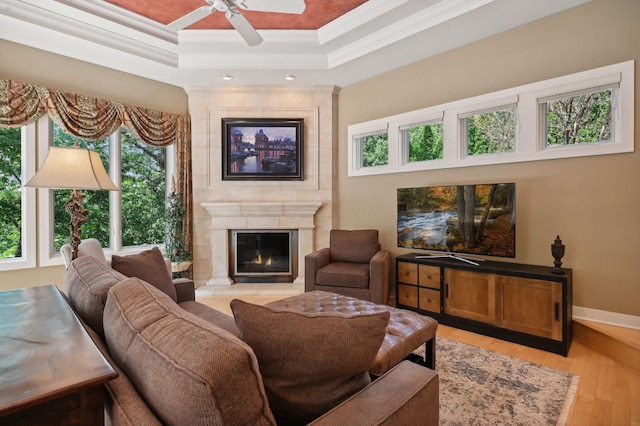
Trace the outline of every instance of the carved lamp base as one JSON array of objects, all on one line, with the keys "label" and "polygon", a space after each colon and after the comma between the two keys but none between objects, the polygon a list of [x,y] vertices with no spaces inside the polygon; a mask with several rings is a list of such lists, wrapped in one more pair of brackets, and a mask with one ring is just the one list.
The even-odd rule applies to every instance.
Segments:
[{"label": "carved lamp base", "polygon": [[71,194],[71,198],[65,203],[65,209],[70,215],[71,219],[69,223],[70,235],[69,243],[72,249],[72,260],[76,259],[78,255],[78,249],[81,239],[80,237],[82,232],[81,229],[82,225],[87,222],[88,210],[83,209],[83,200],[86,195],[74,189]]}]

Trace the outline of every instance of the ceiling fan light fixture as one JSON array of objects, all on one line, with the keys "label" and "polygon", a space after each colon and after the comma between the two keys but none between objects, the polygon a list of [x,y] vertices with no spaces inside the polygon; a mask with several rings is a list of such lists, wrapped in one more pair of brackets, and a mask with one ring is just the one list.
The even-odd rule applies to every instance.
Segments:
[{"label": "ceiling fan light fixture", "polygon": [[280,0],[276,1],[254,0],[204,0],[210,6],[203,6],[174,21],[167,25],[168,29],[179,30],[186,28],[200,20],[218,11],[224,13],[226,18],[236,30],[249,46],[257,46],[264,41],[253,26],[237,9],[240,8],[251,11],[277,13],[302,14],[306,7],[304,0]]},{"label": "ceiling fan light fixture", "polygon": [[229,81],[234,79],[233,75],[227,74],[222,74],[221,76],[220,74],[220,79],[225,81]]},{"label": "ceiling fan light fixture", "polygon": [[215,0],[213,3],[213,7],[218,11],[222,12],[226,12],[231,9],[225,0]]},{"label": "ceiling fan light fixture", "polygon": [[285,74],[284,76],[283,74],[283,79],[288,81],[292,81],[296,79],[296,76],[291,74]]}]

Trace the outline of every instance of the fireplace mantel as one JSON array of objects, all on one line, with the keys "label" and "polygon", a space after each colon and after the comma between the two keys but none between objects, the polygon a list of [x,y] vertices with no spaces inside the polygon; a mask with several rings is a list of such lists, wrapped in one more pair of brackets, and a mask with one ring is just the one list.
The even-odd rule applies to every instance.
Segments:
[{"label": "fireplace mantel", "polygon": [[230,265],[229,258],[229,231],[245,229],[298,229],[298,274],[293,283],[304,283],[304,256],[314,250],[314,240],[315,216],[322,203],[318,202],[213,202],[199,204],[209,213],[211,220],[211,276],[206,285],[232,285],[233,281],[229,272]]}]

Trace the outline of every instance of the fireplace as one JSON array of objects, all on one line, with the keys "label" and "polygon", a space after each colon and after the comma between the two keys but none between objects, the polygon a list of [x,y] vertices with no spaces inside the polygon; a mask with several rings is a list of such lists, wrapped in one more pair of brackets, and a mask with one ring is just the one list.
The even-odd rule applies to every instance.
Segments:
[{"label": "fireplace", "polygon": [[234,272],[233,266],[235,262],[231,262],[232,240],[232,231],[247,230],[295,230],[295,236],[291,249],[292,257],[291,261],[292,267],[291,271],[293,284],[304,285],[304,257],[315,250],[314,235],[316,225],[314,219],[317,211],[322,206],[322,202],[251,202],[219,203],[201,203],[202,207],[209,213],[211,220],[210,232],[211,250],[211,276],[206,284],[220,286],[233,284],[236,280],[232,276]]},{"label": "fireplace", "polygon": [[296,275],[294,269],[297,262],[296,256],[297,252],[297,230],[231,230],[230,240],[230,271],[232,271],[232,277],[235,282],[286,282],[291,283]]}]

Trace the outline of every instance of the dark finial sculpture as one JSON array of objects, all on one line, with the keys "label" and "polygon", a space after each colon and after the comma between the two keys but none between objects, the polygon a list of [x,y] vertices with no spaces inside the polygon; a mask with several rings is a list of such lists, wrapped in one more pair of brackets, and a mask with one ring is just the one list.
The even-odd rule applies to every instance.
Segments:
[{"label": "dark finial sculpture", "polygon": [[565,253],[565,247],[562,243],[562,241],[558,235],[555,240],[551,247],[551,252],[554,259],[554,268],[550,271],[554,274],[559,274],[557,275],[565,274],[561,267],[562,263],[561,260]]}]

